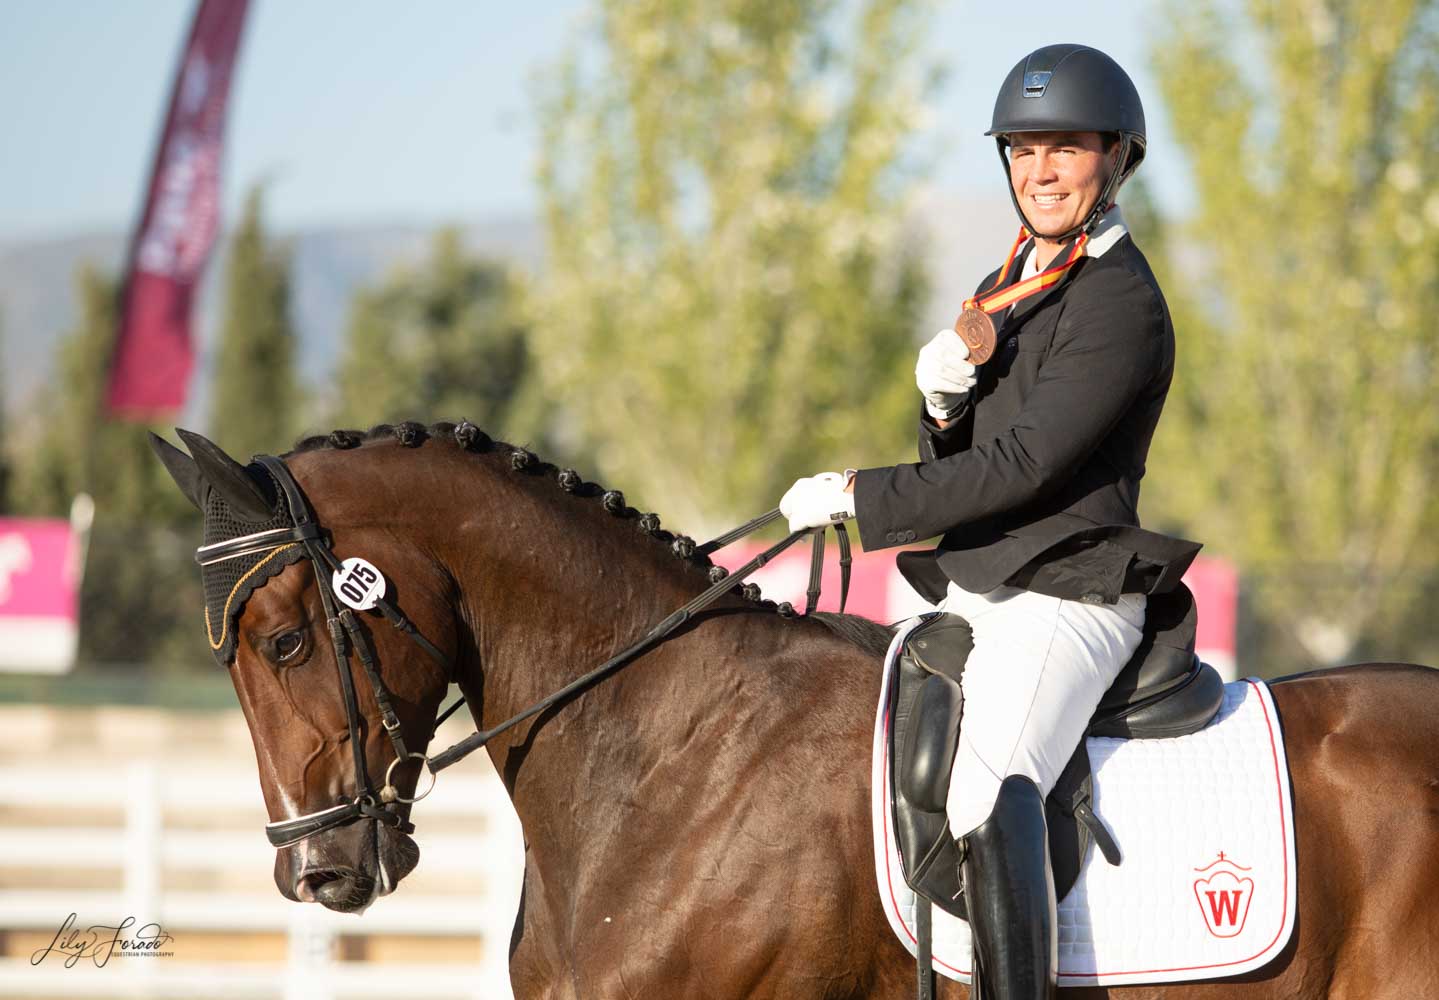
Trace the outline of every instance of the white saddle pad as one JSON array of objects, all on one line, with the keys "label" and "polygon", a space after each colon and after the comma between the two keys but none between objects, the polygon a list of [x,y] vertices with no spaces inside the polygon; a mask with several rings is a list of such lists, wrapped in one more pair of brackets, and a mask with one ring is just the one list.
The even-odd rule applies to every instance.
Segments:
[{"label": "white saddle pad", "polygon": [[[1122,850],[1122,865],[1113,868],[1092,848],[1074,888],[1059,904],[1059,984],[1066,986],[1183,982],[1239,975],[1267,964],[1286,946],[1294,927],[1296,904],[1295,850],[1289,777],[1277,712],[1267,685],[1254,679],[1228,684],[1218,717],[1205,729],[1189,736],[1159,740],[1089,739],[1096,809]],[[886,708],[898,650],[919,619],[903,625],[888,652],[876,726],[872,767],[872,806],[878,888],[890,925],[912,955],[916,950],[915,895],[904,882],[891,822]],[[946,977],[968,983],[971,964],[969,925],[934,907],[933,967]]]}]

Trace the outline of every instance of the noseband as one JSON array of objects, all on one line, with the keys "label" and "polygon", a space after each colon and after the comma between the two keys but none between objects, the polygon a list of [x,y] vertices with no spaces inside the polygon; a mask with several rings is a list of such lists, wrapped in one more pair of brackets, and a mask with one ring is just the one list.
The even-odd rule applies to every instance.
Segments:
[{"label": "noseband", "polygon": [[[350,606],[339,609],[332,580],[345,570],[285,463],[275,456],[255,456],[279,486],[293,525],[200,547],[195,556],[201,566],[244,555],[253,555],[300,543],[313,568],[340,679],[355,770],[355,794],[351,801],[265,825],[267,838],[276,849],[292,846],[313,835],[369,817],[405,833],[414,833],[414,826],[391,807],[420,801],[433,789],[435,773],[470,754],[513,726],[574,695],[625,666],[664,639],[799,539],[812,534],[814,544],[805,613],[812,613],[818,602],[825,528],[793,532],[665,618],[637,642],[564,687],[493,728],[477,732],[432,757],[408,750],[370,642]],[[350,662],[352,648],[368,676],[383,726],[396,752],[377,794],[370,779],[364,752],[367,723],[359,708]],[[392,625],[416,643],[441,666],[447,678],[452,674],[450,660],[391,603],[379,595],[372,604]],[[432,782],[425,792],[412,798],[401,797],[391,778],[396,766],[411,759],[419,759],[430,767]],[[783,516],[776,508],[697,548],[706,556]],[[842,613],[849,584],[851,559],[847,532],[842,522],[835,525],[840,551]],[[431,733],[466,701],[462,696],[435,719]]]}]

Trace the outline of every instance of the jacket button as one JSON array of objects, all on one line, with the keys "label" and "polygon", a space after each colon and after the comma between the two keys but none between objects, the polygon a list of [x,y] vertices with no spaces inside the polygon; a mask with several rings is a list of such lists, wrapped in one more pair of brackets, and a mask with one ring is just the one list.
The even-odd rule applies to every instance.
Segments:
[{"label": "jacket button", "polygon": [[1087,604],[1094,605],[1102,605],[1106,603],[1101,595],[1097,593],[1088,593],[1081,596],[1080,601]]},{"label": "jacket button", "polygon": [[894,532],[887,532],[885,536],[886,542],[893,543],[897,540]]},{"label": "jacket button", "polygon": [[906,541],[914,541],[916,537],[916,533],[912,530],[907,533]]}]

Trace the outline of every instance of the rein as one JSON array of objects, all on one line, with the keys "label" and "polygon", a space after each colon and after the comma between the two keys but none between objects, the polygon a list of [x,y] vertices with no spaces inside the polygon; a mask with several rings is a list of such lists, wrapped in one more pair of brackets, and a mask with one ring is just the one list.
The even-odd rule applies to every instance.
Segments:
[{"label": "rein", "polygon": [[[351,801],[266,825],[266,836],[275,848],[290,847],[308,837],[368,817],[410,834],[415,827],[391,807],[420,801],[434,788],[434,774],[469,755],[498,735],[613,674],[659,644],[703,610],[807,534],[813,537],[810,580],[806,593],[806,615],[814,612],[820,593],[825,527],[793,532],[663,619],[639,640],[580,677],[493,728],[474,733],[440,753],[429,756],[408,749],[388,691],[379,672],[376,654],[352,607],[338,608],[333,579],[345,570],[288,467],[276,456],[255,456],[280,487],[293,525],[202,547],[195,554],[201,565],[299,543],[312,564],[340,679],[356,775],[356,791]],[[364,756],[366,720],[359,707],[350,664],[351,651],[357,656],[371,685],[383,727],[397,754],[385,772],[383,787],[376,794]],[[371,595],[371,605],[394,627],[416,643],[450,675],[453,663],[393,604],[380,595]],[[432,780],[424,794],[403,798],[392,781],[395,767],[414,758],[428,765]],[[697,554],[708,555],[784,516],[777,507],[696,548]],[[844,610],[850,581],[851,551],[844,523],[835,523],[840,553],[841,584],[840,611]],[[435,718],[431,733],[465,702],[463,695]]]},{"label": "rein", "polygon": [[[810,582],[807,592],[806,614],[812,613],[818,601],[823,550],[824,528],[795,531],[719,581],[664,619],[638,641],[574,681],[489,730],[478,731],[428,759],[428,765],[432,774],[459,761],[498,735],[608,676],[658,644],[691,619],[693,615],[711,604],[804,536],[812,533],[814,540]],[[780,509],[776,508],[697,548],[697,552],[707,555],[757,530],[782,516]],[[847,531],[842,523],[835,523],[841,554],[841,613],[847,598],[851,558]],[[436,726],[464,702],[462,697],[437,720]]]}]

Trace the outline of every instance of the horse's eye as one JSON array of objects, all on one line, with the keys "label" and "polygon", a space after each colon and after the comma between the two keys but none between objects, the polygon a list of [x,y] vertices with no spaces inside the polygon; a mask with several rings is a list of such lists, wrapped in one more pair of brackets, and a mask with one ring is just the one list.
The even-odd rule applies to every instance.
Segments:
[{"label": "horse's eye", "polygon": [[297,655],[302,649],[304,645],[304,633],[300,631],[291,631],[280,635],[275,641],[276,658],[280,661],[286,661]]}]

